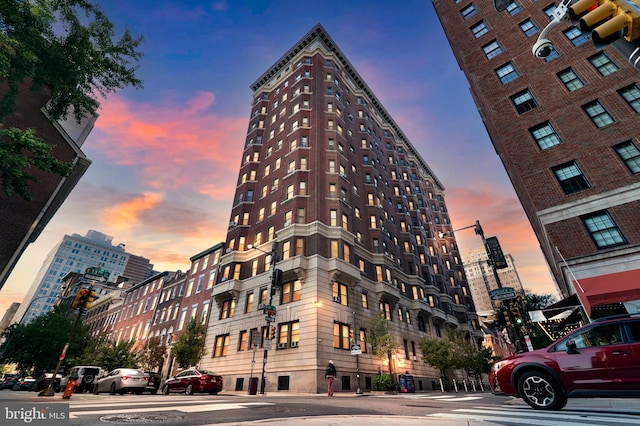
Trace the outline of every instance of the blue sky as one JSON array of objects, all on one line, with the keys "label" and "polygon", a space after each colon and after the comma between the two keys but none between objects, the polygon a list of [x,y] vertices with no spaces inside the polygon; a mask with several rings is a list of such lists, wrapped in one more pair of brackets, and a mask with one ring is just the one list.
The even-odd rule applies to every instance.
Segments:
[{"label": "blue sky", "polygon": [[[480,221],[487,236],[497,235],[505,252],[512,254],[524,287],[539,293],[555,293],[555,287],[530,226],[482,124],[470,94],[467,81],[459,69],[430,0],[328,2],[270,1],[100,0],[99,5],[114,24],[119,35],[126,26],[135,36],[144,35],[139,74],[145,85],[143,90],[125,89],[101,100],[100,117],[82,149],[94,163],[38,240],[25,253],[0,293],[0,316],[12,301],[21,301],[50,249],[66,234],[85,234],[89,228],[114,236],[114,244],[125,243],[129,252],[150,258],[157,270],[187,269],[190,256],[224,240],[250,111],[251,94],[250,85],[316,24],[320,22],[442,182],[454,229]],[[461,250],[482,245],[479,239],[471,230],[456,233]]]}]

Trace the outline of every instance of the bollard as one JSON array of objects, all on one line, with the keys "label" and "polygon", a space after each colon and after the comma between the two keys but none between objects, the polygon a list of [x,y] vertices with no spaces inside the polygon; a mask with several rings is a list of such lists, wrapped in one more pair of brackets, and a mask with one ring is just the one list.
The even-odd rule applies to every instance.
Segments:
[{"label": "bollard", "polygon": [[78,382],[74,379],[70,378],[68,381],[66,386],[64,390],[62,398],[65,399],[70,399],[71,396],[74,390],[77,383]]},{"label": "bollard", "polygon": [[472,382],[473,391],[476,392],[476,385],[475,380],[473,381]]},{"label": "bollard", "polygon": [[455,378],[454,377],[453,381],[455,392],[458,393],[458,391],[457,382]]}]

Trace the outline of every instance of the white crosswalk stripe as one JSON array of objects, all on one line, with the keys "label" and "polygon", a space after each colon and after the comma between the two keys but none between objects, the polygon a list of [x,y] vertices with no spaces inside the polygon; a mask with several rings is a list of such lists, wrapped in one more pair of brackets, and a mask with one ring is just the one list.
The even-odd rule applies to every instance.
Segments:
[{"label": "white crosswalk stripe", "polygon": [[619,425],[632,424],[636,426],[639,422],[638,417],[624,414],[607,414],[595,412],[547,411],[539,411],[523,407],[504,407],[489,406],[457,409],[447,413],[440,413],[432,414],[426,417],[433,417],[457,419],[469,419],[507,424],[528,425],[563,426],[607,425]]},{"label": "white crosswalk stripe", "polygon": [[[217,400],[213,401],[208,398],[204,404],[202,399],[182,397],[173,399],[165,398],[155,401],[143,401],[135,403],[135,407],[129,408],[123,408],[123,402],[106,401],[78,402],[70,405],[70,417],[75,418],[88,415],[127,414],[134,413],[151,413],[160,411],[162,407],[166,407],[163,411],[176,411],[186,413],[239,409],[248,408],[254,406],[274,405],[273,403],[259,402],[239,402],[228,400]],[[131,407],[131,401],[128,401],[127,406]]]},{"label": "white crosswalk stripe", "polygon": [[423,399],[427,399],[450,402],[462,402],[482,399],[483,395],[473,394],[460,395],[454,394],[422,394],[418,393],[412,394],[407,394],[391,395],[376,395],[376,397],[392,397],[396,398],[399,396],[404,398]]}]

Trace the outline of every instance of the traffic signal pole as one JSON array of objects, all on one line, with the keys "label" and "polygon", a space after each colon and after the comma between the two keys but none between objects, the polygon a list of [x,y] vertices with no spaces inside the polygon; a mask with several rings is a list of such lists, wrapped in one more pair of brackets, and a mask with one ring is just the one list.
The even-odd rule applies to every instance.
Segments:
[{"label": "traffic signal pole", "polygon": [[[273,241],[271,250],[270,273],[270,279],[267,291],[269,295],[268,301],[269,301],[268,305],[272,306],[274,291],[275,293],[275,286],[279,284],[275,267],[277,261],[278,243]],[[265,345],[263,356],[263,360],[261,380],[260,393],[261,395],[265,396],[266,380],[266,368],[268,357],[268,353],[269,349],[267,345]],[[271,323],[275,321],[275,316],[267,315],[265,316],[266,323],[266,330],[267,334],[266,338],[270,341],[269,345],[272,345],[271,332]],[[257,250],[262,251],[262,250],[256,248]]]}]

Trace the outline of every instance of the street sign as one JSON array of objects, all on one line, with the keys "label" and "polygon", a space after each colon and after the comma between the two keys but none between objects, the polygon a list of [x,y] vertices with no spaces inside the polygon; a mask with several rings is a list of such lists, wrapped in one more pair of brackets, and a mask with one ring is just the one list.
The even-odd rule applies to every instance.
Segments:
[{"label": "street sign", "polygon": [[271,322],[275,322],[276,320],[277,319],[273,316],[266,315],[265,317],[265,321],[269,323]]},{"label": "street sign", "polygon": [[86,272],[83,276],[84,281],[85,280],[101,282],[107,282],[107,277],[103,276],[96,275],[87,273]]},{"label": "street sign", "polygon": [[351,355],[358,355],[362,354],[361,346],[357,344],[353,344],[350,348],[351,352]]},{"label": "street sign", "polygon": [[264,342],[264,349],[267,350],[271,350],[272,346],[272,340],[268,339],[267,338]]},{"label": "street sign", "polygon": [[497,301],[515,298],[516,296],[514,288],[506,287],[490,290],[489,293],[491,300]]}]

